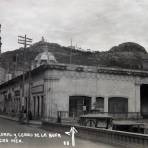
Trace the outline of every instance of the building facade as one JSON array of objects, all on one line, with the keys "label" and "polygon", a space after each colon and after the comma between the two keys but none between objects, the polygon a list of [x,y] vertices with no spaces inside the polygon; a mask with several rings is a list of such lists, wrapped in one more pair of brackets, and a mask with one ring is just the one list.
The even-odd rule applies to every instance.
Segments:
[{"label": "building facade", "polygon": [[92,110],[96,110],[99,112],[103,112],[121,116],[125,115],[131,118],[137,116],[137,115],[146,118],[148,117],[148,71],[140,71],[125,69],[108,68],[72,65],[52,64],[46,64],[40,66],[36,68],[31,71],[31,79],[29,76],[29,72],[25,74],[24,88],[22,82],[23,76],[21,75],[15,78],[0,85],[0,111],[2,112],[18,114],[22,107],[26,110],[30,110],[32,115],[33,119],[41,119],[48,120],[53,118],[57,118],[57,112],[63,112],[62,116],[66,118],[73,117],[79,117],[81,114],[89,112]]}]

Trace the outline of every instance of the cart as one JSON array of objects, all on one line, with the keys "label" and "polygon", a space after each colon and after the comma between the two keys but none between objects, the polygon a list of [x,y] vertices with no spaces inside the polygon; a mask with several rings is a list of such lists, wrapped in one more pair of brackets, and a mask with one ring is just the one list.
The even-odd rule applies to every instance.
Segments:
[{"label": "cart", "polygon": [[103,114],[86,114],[88,115],[84,115],[80,116],[79,124],[83,126],[93,127],[98,128],[103,128],[108,129],[112,127],[112,123],[113,119],[111,116]]}]

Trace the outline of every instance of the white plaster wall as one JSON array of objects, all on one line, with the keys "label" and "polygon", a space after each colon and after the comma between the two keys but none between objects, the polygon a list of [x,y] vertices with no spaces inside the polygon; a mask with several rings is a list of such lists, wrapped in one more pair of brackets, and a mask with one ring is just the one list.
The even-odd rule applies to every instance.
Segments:
[{"label": "white plaster wall", "polygon": [[[123,76],[113,75],[103,74],[87,73],[71,71],[59,71],[53,70],[55,71],[48,71],[46,77],[50,78],[54,77],[56,79],[52,81],[52,86],[48,84],[48,89],[51,88],[50,94],[50,98],[48,95],[48,99],[52,99],[52,104],[53,104],[52,108],[52,112],[56,112],[57,110],[68,111],[69,109],[69,96],[76,95],[80,95],[92,97],[92,105],[95,100],[95,97],[99,97],[99,96],[103,97],[108,100],[109,97],[124,97],[128,98],[128,112],[134,112],[139,111],[140,105],[138,101],[136,100],[140,100],[139,96],[140,92],[140,90],[135,84],[135,78],[130,76]],[[108,101],[106,101],[105,104],[105,111],[108,111]],[[47,101],[47,105],[49,102],[51,101]]]},{"label": "white plaster wall", "polygon": [[[109,74],[103,74],[98,73],[98,74],[91,72],[78,72],[71,70],[72,71],[60,70],[47,70],[47,71],[32,77],[32,86],[42,85],[43,84],[44,85],[45,111],[45,116],[48,117],[52,116],[56,116],[58,110],[59,111],[68,111],[69,109],[69,96],[77,95],[88,96],[92,98],[92,105],[95,100],[96,97],[104,97],[105,101],[104,111],[107,112],[108,110],[108,98],[111,97],[124,97],[128,98],[128,111],[131,112],[140,112],[140,84],[148,84],[148,78],[143,78],[132,76],[115,75]],[[9,90],[9,88],[19,89],[21,81],[20,81],[10,86],[6,86],[5,90]],[[28,83],[26,80],[25,89],[25,93],[27,97],[28,94]],[[0,91],[2,92],[4,90],[2,88]],[[0,99],[2,100],[1,96]],[[31,106],[32,108],[32,103]]]}]

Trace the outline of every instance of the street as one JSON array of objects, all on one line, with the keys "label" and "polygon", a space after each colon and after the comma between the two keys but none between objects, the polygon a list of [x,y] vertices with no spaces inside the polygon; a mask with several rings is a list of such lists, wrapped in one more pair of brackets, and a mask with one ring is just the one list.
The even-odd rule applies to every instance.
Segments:
[{"label": "street", "polygon": [[[46,148],[65,148],[72,147],[71,144],[71,137],[65,134],[66,135],[62,135],[59,133],[55,133],[48,131],[46,131],[34,125],[30,125],[20,124],[17,122],[4,119],[0,118],[0,148],[41,148],[39,147]],[[88,141],[80,139],[76,137],[75,140],[75,147],[78,148],[114,148],[116,147],[112,146],[106,144],[95,142]]]}]

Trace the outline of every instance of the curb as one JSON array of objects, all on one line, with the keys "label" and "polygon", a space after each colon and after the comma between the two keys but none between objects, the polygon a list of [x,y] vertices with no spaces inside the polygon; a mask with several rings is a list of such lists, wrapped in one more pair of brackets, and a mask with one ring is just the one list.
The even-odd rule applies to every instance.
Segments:
[{"label": "curb", "polygon": [[2,115],[0,115],[0,119],[1,118],[14,121],[18,121],[18,119],[16,118],[6,116]]},{"label": "curb", "polygon": [[[18,122],[19,121],[18,118],[8,117],[9,116],[0,115],[0,119],[1,118],[9,120]],[[29,124],[34,125],[42,125],[42,122],[40,121],[29,121]],[[24,121],[24,123],[27,123],[27,121]]]}]

